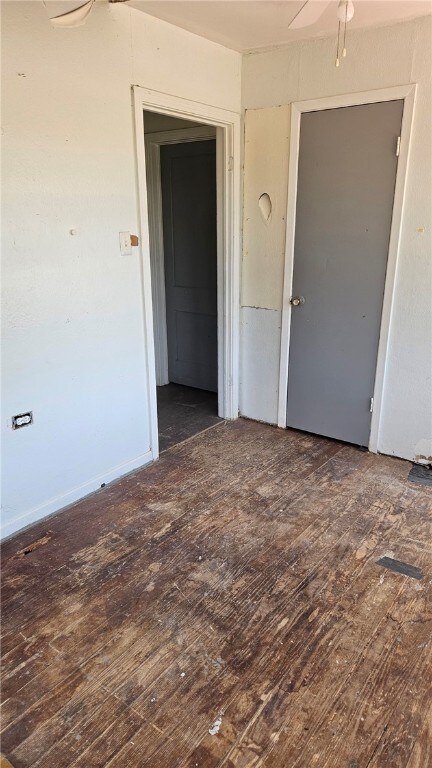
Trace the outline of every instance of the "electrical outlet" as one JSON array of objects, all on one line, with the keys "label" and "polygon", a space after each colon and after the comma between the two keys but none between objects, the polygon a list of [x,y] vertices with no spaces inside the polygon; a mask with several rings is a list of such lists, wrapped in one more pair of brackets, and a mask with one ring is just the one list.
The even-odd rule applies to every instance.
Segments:
[{"label": "electrical outlet", "polygon": [[33,422],[33,412],[28,412],[26,413],[20,414],[13,416],[11,421],[12,423],[12,429],[15,430],[25,426],[31,425]]},{"label": "electrical outlet", "polygon": [[131,236],[130,232],[119,232],[120,252],[123,257],[132,254],[132,247]]}]

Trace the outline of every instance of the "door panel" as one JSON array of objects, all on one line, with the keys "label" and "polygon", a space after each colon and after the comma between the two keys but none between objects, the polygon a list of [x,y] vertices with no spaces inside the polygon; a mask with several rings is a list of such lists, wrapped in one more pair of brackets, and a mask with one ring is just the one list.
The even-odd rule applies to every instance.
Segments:
[{"label": "door panel", "polygon": [[[214,349],[217,344],[217,329],[214,315],[185,312],[176,312],[177,363],[177,375],[184,381],[190,378],[190,371],[196,371],[207,370],[209,366],[209,350]],[[210,372],[218,374],[212,367]],[[215,388],[209,391],[216,391]]]},{"label": "door panel", "polygon": [[402,100],[306,113],[301,118],[293,287],[292,295],[304,297],[305,303],[292,307],[289,364],[287,414],[287,426],[366,446],[369,440],[371,415],[370,400],[373,394],[397,166],[396,146],[401,127],[403,104]]},{"label": "door panel", "polygon": [[161,169],[168,346],[169,381],[217,392],[217,238],[216,215],[216,144],[214,140],[207,140],[161,147]]}]

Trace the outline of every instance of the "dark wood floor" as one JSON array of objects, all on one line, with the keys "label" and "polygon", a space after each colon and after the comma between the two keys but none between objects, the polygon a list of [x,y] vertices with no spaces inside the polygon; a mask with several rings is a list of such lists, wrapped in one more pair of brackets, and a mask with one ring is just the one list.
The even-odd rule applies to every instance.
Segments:
[{"label": "dark wood floor", "polygon": [[171,383],[157,388],[158,423],[159,429],[159,448],[161,452],[223,421],[218,416],[218,398],[216,393]]},{"label": "dark wood floor", "polygon": [[[118,482],[3,545],[4,655],[2,749],[16,767],[109,766],[168,768],[314,768],[427,768],[432,762],[431,639],[432,622],[431,489],[407,482],[409,463],[373,455],[330,441],[241,420],[215,427],[164,453],[159,462]],[[424,579],[416,580],[380,567],[375,560],[386,554],[423,569]]]}]

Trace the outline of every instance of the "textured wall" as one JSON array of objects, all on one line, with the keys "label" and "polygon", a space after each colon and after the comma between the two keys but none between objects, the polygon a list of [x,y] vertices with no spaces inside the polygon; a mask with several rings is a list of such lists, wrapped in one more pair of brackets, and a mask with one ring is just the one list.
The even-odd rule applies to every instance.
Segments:
[{"label": "textured wall", "polygon": [[[269,255],[261,236],[256,248],[250,245],[261,225],[256,193],[268,183],[266,163],[274,169],[273,187],[280,199],[287,184],[287,167],[283,154],[289,145],[285,138],[287,119],[286,106],[291,102],[418,82],[400,253],[397,272],[385,382],[384,401],[378,447],[380,451],[411,459],[432,454],[432,396],[431,207],[431,18],[426,17],[388,27],[354,31],[348,35],[348,54],[337,70],[334,65],[335,41],[334,37],[293,44],[285,48],[245,56],[243,60],[242,85],[243,106],[246,110],[245,153],[245,199],[243,281],[243,304],[254,304],[254,321],[250,319],[251,310],[247,309],[247,328],[243,309],[243,337],[242,360],[252,364],[258,359],[257,345],[261,344],[272,363],[259,379],[259,397],[252,397],[250,380],[243,375],[241,398],[243,413],[254,418],[276,422],[284,236],[278,220],[277,231],[268,229]],[[277,315],[270,323],[265,315],[269,309]],[[262,125],[266,126],[268,141],[262,142]],[[275,143],[278,148],[280,163],[275,166]],[[253,301],[249,289],[253,286]],[[250,161],[258,155],[259,161]]]},{"label": "textured wall", "polygon": [[[280,329],[283,283],[281,277],[281,267],[284,257],[287,201],[287,186],[290,106],[246,111],[245,121],[244,172],[244,215],[241,307],[241,352],[240,359],[241,381],[240,411],[243,415],[270,423],[277,423]],[[262,194],[268,194],[271,201],[271,215],[267,221],[259,209],[259,200]]]}]

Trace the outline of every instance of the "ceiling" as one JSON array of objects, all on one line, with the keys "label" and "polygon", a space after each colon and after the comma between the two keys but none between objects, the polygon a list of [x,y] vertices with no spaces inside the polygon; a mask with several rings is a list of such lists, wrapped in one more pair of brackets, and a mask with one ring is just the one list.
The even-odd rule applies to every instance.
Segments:
[{"label": "ceiling", "polygon": [[[316,4],[322,4],[326,7],[321,17],[315,24],[301,29],[289,30],[288,26],[305,3],[304,0],[133,0],[130,5],[151,15],[230,48],[242,52],[282,45],[301,39],[308,39],[336,33],[337,26],[336,15],[338,0],[333,0],[328,4],[323,0],[308,0]],[[432,0],[354,0],[355,14],[349,25],[349,29],[388,24],[404,19],[430,14],[432,9]]]}]

